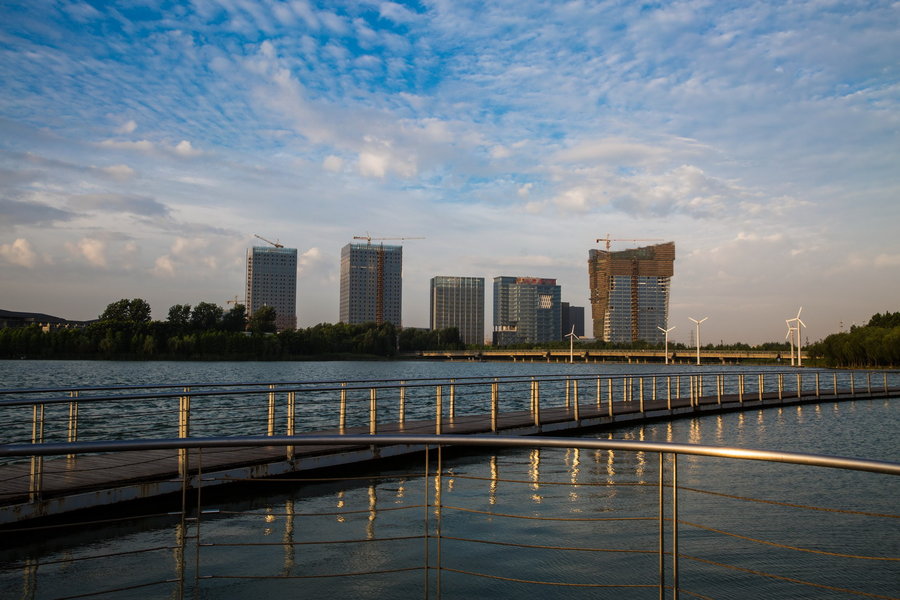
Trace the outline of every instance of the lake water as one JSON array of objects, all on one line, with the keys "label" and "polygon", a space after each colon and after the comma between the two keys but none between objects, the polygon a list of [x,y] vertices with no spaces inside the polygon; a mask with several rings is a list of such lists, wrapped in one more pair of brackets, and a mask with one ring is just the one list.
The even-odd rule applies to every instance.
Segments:
[{"label": "lake water", "polygon": [[[414,460],[394,465],[377,475],[342,481],[261,483],[209,497],[199,521],[182,530],[178,517],[146,515],[84,529],[52,528],[0,548],[0,597],[61,598],[100,589],[118,589],[114,598],[174,598],[177,584],[157,584],[129,591],[120,588],[186,576],[188,597],[213,598],[312,596],[423,597],[426,584],[432,597],[656,598],[655,588],[606,588],[545,585],[554,582],[595,585],[654,585],[657,566],[657,457],[650,454],[568,449],[496,450],[444,458],[439,510],[423,508],[439,498],[435,477],[423,477],[423,462]],[[848,598],[847,588],[887,597],[898,596],[898,562],[873,559],[900,556],[900,519],[872,515],[897,513],[900,482],[896,477],[797,466],[684,456],[678,458],[680,578],[682,589],[704,598]],[[0,364],[2,388],[172,382],[400,379],[555,373],[659,373],[661,365],[506,363],[101,363],[12,361]],[[874,399],[751,411],[627,427],[600,434],[604,438],[671,441],[900,460],[900,403]],[[445,568],[440,574],[420,570],[427,550],[429,564]],[[303,577],[372,571],[383,573],[309,579]],[[754,576],[710,561],[775,575]]]}]

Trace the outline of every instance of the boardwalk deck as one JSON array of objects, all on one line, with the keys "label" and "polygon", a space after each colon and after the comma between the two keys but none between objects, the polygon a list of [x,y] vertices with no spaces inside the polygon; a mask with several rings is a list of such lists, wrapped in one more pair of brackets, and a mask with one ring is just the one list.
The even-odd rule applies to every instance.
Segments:
[{"label": "boardwalk deck", "polygon": [[[420,451],[422,447],[304,446],[301,433],[290,458],[282,447],[239,447],[189,452],[190,478],[184,479],[179,474],[178,450],[161,450],[44,458],[40,497],[29,499],[30,464],[22,462],[0,466],[0,524],[7,524],[84,508],[103,506],[130,500],[149,498],[180,491],[185,480],[192,487],[213,478],[217,481],[267,477],[350,464]],[[612,417],[606,401],[600,406],[579,401],[577,420],[574,406],[541,409],[539,426],[531,411],[510,412],[497,415],[496,433],[505,435],[572,434],[588,428],[601,428],[645,421],[765,407],[866,398],[870,395],[838,389],[838,393],[819,394],[805,391],[801,396],[781,397],[775,392],[739,398],[736,394],[699,398],[692,407],[690,398],[643,402],[643,413],[639,401],[615,402]],[[491,414],[458,416],[441,422],[441,434],[493,434]],[[435,433],[435,420],[424,420],[378,425],[378,434],[405,433],[414,434]],[[349,428],[343,431],[336,430],[316,431],[315,435],[369,434],[368,428]],[[876,397],[898,397],[900,388],[876,392]]]}]

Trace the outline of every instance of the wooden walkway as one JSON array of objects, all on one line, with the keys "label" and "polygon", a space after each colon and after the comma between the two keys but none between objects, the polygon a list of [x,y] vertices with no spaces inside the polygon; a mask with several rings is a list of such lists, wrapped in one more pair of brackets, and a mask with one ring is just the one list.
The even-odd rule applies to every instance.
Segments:
[{"label": "wooden walkway", "polygon": [[[151,498],[181,491],[184,480],[179,474],[178,450],[152,450],[148,451],[44,458],[41,492],[36,501],[29,501],[30,465],[28,461],[0,466],[0,525],[87,508],[109,505],[130,500]],[[605,401],[599,410],[595,404],[579,403],[577,421],[574,408],[557,407],[541,409],[539,426],[530,411],[513,412],[497,415],[497,435],[573,434],[588,428],[607,428],[646,421],[778,406],[857,399],[899,397],[900,388],[868,394],[860,391],[838,390],[838,394],[806,392],[800,397],[779,397],[777,392],[765,393],[761,402],[758,395],[745,395],[742,403],[736,395],[703,397],[692,407],[689,398],[672,399],[670,409],[666,400],[645,401],[642,413],[638,401],[615,402],[613,417]],[[302,437],[308,434],[300,434],[291,460],[283,447],[255,447],[190,450],[190,487],[211,479],[221,482],[231,479],[261,478],[351,464],[421,451],[422,447],[302,446]],[[445,419],[441,425],[441,434],[493,434],[490,415],[479,414]],[[377,425],[379,434],[435,434],[435,420]],[[369,434],[368,428],[316,431],[313,435]]]}]

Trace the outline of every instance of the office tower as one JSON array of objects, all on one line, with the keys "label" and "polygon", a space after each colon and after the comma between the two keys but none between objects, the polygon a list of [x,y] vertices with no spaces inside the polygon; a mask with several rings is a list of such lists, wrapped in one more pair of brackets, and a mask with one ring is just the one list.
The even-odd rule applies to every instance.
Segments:
[{"label": "office tower", "polygon": [[458,328],[462,342],[466,344],[482,344],[484,340],[484,278],[473,277],[436,276],[431,279],[430,292],[430,326],[432,330],[454,327]]},{"label": "office tower", "polygon": [[507,345],[517,343],[539,343],[559,340],[561,336],[560,327],[560,306],[561,288],[556,283],[555,279],[501,276],[494,279],[493,345]]},{"label": "office tower", "polygon": [[590,250],[588,264],[594,338],[611,342],[630,342],[642,340],[652,343],[663,343],[665,334],[658,327],[667,328],[670,280],[674,272],[675,248],[674,241],[661,244],[614,252],[594,249]]},{"label": "office tower", "polygon": [[386,246],[381,244],[361,243],[352,243],[344,246],[341,251],[340,322],[352,324],[374,322],[380,324],[387,322],[393,323],[397,328],[401,326],[402,264],[402,246]]},{"label": "office tower", "polygon": [[563,338],[572,331],[574,325],[574,333],[580,338],[584,338],[584,307],[572,306],[566,302],[561,302],[561,334]]},{"label": "office tower", "polygon": [[270,306],[275,309],[277,330],[296,329],[296,309],[297,250],[293,248],[276,247],[254,247],[247,250],[246,302],[248,317],[264,306]]}]

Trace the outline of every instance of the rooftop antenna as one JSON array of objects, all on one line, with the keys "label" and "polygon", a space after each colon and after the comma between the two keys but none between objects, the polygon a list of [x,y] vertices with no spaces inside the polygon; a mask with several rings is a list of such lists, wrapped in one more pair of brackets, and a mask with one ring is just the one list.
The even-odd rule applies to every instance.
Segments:
[{"label": "rooftop antenna", "polygon": [[573,352],[573,344],[575,339],[579,339],[579,336],[575,332],[575,326],[573,323],[571,332],[564,336],[570,338],[570,363],[574,363]]},{"label": "rooftop antenna", "polygon": [[669,365],[668,341],[668,336],[669,332],[670,332],[676,328],[676,326],[672,326],[671,328],[665,329],[661,327],[657,326],[659,330],[664,332],[665,336],[665,364]]},{"label": "rooftop antenna", "polygon": [[709,318],[705,317],[699,320],[690,317],[688,318],[696,324],[696,357],[697,365],[701,365],[700,358],[700,349],[701,345],[700,340],[700,324]]}]

